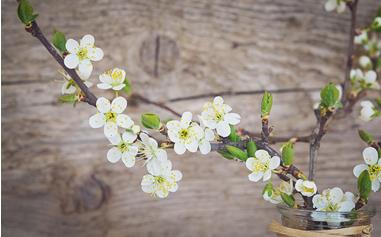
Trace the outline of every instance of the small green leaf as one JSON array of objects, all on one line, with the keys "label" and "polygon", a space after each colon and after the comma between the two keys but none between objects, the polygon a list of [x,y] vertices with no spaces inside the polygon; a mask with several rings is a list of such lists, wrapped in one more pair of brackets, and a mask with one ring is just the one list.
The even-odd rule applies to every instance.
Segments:
[{"label": "small green leaf", "polygon": [[267,116],[269,115],[272,107],[273,99],[271,93],[265,91],[262,98],[261,107],[261,113],[262,117]]},{"label": "small green leaf", "polygon": [[360,137],[364,142],[368,144],[372,143],[373,139],[373,136],[369,133],[368,133],[363,130],[358,130],[358,133]]},{"label": "small green leaf", "polygon": [[141,122],[144,127],[150,129],[159,129],[161,125],[160,121],[160,117],[157,115],[153,113],[146,113],[141,115]]},{"label": "small green leaf", "polygon": [[58,31],[54,31],[53,37],[52,38],[52,42],[55,47],[62,53],[66,52],[66,38],[64,34],[64,33]]},{"label": "small green leaf", "polygon": [[238,135],[236,131],[236,128],[232,125],[230,125],[231,132],[229,136],[228,137],[230,141],[235,142],[236,142],[240,141],[240,137]]},{"label": "small green leaf", "polygon": [[340,93],[339,91],[333,83],[329,83],[322,89],[320,94],[321,100],[321,105],[326,108],[330,108],[335,107],[338,101]]},{"label": "small green leaf", "polygon": [[255,157],[255,153],[257,150],[257,148],[255,142],[254,142],[251,140],[247,142],[247,153],[249,157]]},{"label": "small green leaf", "polygon": [[282,148],[282,160],[284,165],[288,166],[292,164],[293,164],[294,155],[294,151],[293,144],[289,142],[290,143],[286,143]]},{"label": "small green leaf", "polygon": [[28,25],[36,19],[38,15],[33,13],[33,9],[31,5],[28,0],[20,0],[17,11],[18,12],[18,16],[21,22],[25,24],[26,25]]},{"label": "small green leaf", "polygon": [[59,101],[62,103],[69,103],[74,104],[78,100],[76,95],[74,94],[64,94],[66,95],[62,95],[59,97]]},{"label": "small green leaf", "polygon": [[372,187],[370,176],[368,170],[364,170],[360,175],[358,178],[358,189],[360,196],[361,199],[367,200],[371,191],[371,185]]},{"label": "small green leaf", "polygon": [[236,147],[229,145],[227,145],[225,146],[228,152],[235,157],[243,161],[246,161],[248,157],[247,154],[247,153],[240,149]]},{"label": "small green leaf", "polygon": [[273,184],[270,182],[266,184],[262,192],[262,195],[266,193],[268,193],[269,196],[271,196],[273,191]]},{"label": "small green leaf", "polygon": [[228,152],[224,150],[218,150],[217,152],[223,156],[225,158],[231,160],[235,158],[233,155]]},{"label": "small green leaf", "polygon": [[124,86],[123,90],[127,95],[131,95],[132,91],[132,86],[127,77],[126,77],[124,82],[125,86]]},{"label": "small green leaf", "polygon": [[281,195],[281,197],[284,203],[290,207],[291,207],[291,208],[295,206],[295,200],[293,196],[282,192]]}]

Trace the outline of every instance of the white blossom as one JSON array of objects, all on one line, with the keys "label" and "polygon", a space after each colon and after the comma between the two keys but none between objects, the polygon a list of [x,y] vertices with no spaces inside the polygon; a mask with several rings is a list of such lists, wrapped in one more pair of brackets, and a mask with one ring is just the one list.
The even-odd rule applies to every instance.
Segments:
[{"label": "white blossom", "polygon": [[91,61],[98,61],[102,59],[104,55],[102,49],[95,47],[94,44],[95,40],[93,36],[88,34],[82,37],[79,44],[75,39],[68,39],[66,42],[66,48],[69,53],[64,59],[65,66],[71,69],[74,69],[78,67],[78,69],[82,74],[86,75],[90,75],[93,69]]},{"label": "white blossom", "polygon": [[[64,80],[65,80],[63,85],[62,86],[61,93],[64,94],[72,94],[76,92],[77,90],[76,84],[74,80],[64,71],[59,70],[58,72],[63,76]],[[78,70],[77,72],[79,76],[87,87],[90,87],[94,84],[86,79],[90,78],[86,75],[82,75]]]},{"label": "white blossom", "polygon": [[367,31],[362,31],[360,34],[355,36],[354,40],[355,44],[366,44],[368,41],[368,36]]},{"label": "white blossom", "polygon": [[299,192],[304,196],[310,197],[314,195],[317,191],[317,189],[316,185],[313,181],[298,179],[295,185],[295,189]]},{"label": "white blossom", "polygon": [[138,141],[139,149],[139,153],[142,158],[146,160],[146,164],[149,165],[153,164],[151,165],[157,164],[153,161],[157,161],[162,162],[167,160],[167,152],[163,149],[161,147],[160,149],[156,140],[150,137],[145,133],[141,132],[139,136],[141,141],[139,143]]},{"label": "white blossom", "polygon": [[377,112],[376,108],[375,107],[371,101],[367,100],[363,101],[359,104],[363,107],[362,108],[360,112],[360,119],[367,122],[368,121],[372,120],[375,116]]},{"label": "white blossom", "polygon": [[369,57],[367,56],[361,56],[359,59],[359,63],[361,67],[365,69],[370,68],[372,67],[372,63]]},{"label": "white blossom", "polygon": [[205,127],[200,116],[199,115],[200,125],[203,130],[203,135],[201,139],[199,141],[199,147],[201,154],[205,154],[204,155],[208,154],[211,150],[211,143],[209,143],[215,139],[215,135],[213,131],[209,128]]},{"label": "white blossom", "polygon": [[380,89],[380,86],[376,80],[377,80],[377,74],[375,71],[371,70],[368,71],[364,74],[362,70],[360,69],[352,69],[350,72],[350,76],[351,82],[353,86],[359,88],[364,89],[368,88],[373,89]]},{"label": "white blossom", "polygon": [[345,11],[346,7],[346,2],[343,0],[328,0],[325,4],[325,10],[329,12],[330,11],[336,10],[339,13],[341,13]]},{"label": "white blossom", "polygon": [[348,212],[352,210],[355,206],[355,197],[353,193],[349,192],[344,193],[340,188],[336,187],[331,189],[326,189],[321,193],[323,194],[317,194],[312,198],[314,209],[315,207],[317,211],[336,212]]},{"label": "white blossom", "polygon": [[172,170],[172,165],[170,160],[166,160],[158,163],[160,165],[152,166],[147,166],[147,171],[148,169],[149,174],[143,176],[141,183],[142,189],[145,193],[149,193],[154,196],[156,196],[160,198],[164,198],[168,196],[169,192],[173,192],[177,191],[178,187],[177,182],[182,179],[182,173],[177,170]]},{"label": "white blossom", "polygon": [[175,143],[174,146],[174,151],[178,154],[184,154],[187,149],[191,152],[196,152],[198,148],[199,144],[199,140],[202,138],[204,133],[200,125],[195,122],[192,122],[192,113],[188,112],[184,112],[180,120],[181,121],[175,120],[169,121],[166,125],[168,131],[168,135],[171,141]]},{"label": "white blossom", "polygon": [[116,97],[110,104],[110,101],[103,97],[99,97],[96,102],[96,106],[98,110],[98,113],[90,117],[89,123],[92,128],[99,128],[104,126],[104,132],[105,136],[109,138],[117,135],[117,130],[118,126],[124,128],[130,128],[134,124],[131,118],[123,113],[127,106],[127,100],[122,97]]},{"label": "white blossom", "polygon": [[112,163],[117,163],[121,158],[126,167],[133,167],[135,164],[136,156],[138,152],[138,147],[134,142],[136,138],[132,137],[128,133],[124,132],[121,137],[120,134],[118,134],[110,138],[109,139],[113,146],[108,152],[107,155],[107,159]]},{"label": "white blossom", "polygon": [[235,113],[229,113],[233,109],[228,105],[224,103],[222,97],[218,96],[214,98],[213,102],[207,102],[203,107],[203,111],[201,114],[201,118],[205,126],[211,129],[216,129],[218,134],[223,137],[229,136],[231,132],[230,125],[237,125],[240,121],[241,118],[239,114]]},{"label": "white blossom", "polygon": [[372,184],[372,189],[375,193],[376,192],[380,189],[381,175],[381,159],[379,159],[379,155],[376,149],[372,147],[368,147],[364,149],[362,154],[365,162],[365,164],[360,164],[355,166],[353,170],[354,176],[359,177],[361,173],[365,170],[368,170]]},{"label": "white blossom", "polygon": [[276,156],[271,157],[267,151],[265,150],[257,150],[255,153],[255,157],[251,157],[246,160],[246,166],[250,171],[251,169],[252,173],[248,175],[249,180],[255,182],[256,182],[263,178],[263,181],[268,181],[271,177],[272,170],[273,170],[279,167],[280,163],[280,157]]},{"label": "white blossom", "polygon": [[284,193],[288,195],[291,195],[293,191],[293,182],[290,178],[290,181],[288,182],[282,180],[280,184],[275,188],[271,190],[266,190],[263,194],[263,196],[264,200],[268,201],[274,204],[277,204],[282,203],[281,193]]},{"label": "white blossom", "polygon": [[100,79],[101,83],[97,84],[97,87],[101,89],[112,89],[117,91],[123,89],[125,85],[124,82],[126,77],[126,73],[123,69],[115,68],[111,70],[109,70],[99,76],[99,81]]}]

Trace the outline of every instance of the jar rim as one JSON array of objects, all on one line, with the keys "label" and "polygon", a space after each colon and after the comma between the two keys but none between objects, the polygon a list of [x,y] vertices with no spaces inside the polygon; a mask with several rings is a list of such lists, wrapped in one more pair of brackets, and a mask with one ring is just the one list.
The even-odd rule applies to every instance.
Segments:
[{"label": "jar rim", "polygon": [[[294,208],[288,207],[287,205],[283,204],[279,204],[278,203],[277,208],[280,212],[292,212],[296,214],[298,213],[300,214],[305,213],[303,214],[312,213],[335,213],[339,214],[344,215],[352,213],[352,211],[346,212],[331,212],[312,210],[308,209]],[[367,205],[358,210],[356,210],[360,215],[361,213],[366,214],[371,217],[374,217],[376,213],[376,208],[374,205],[368,204]]]}]

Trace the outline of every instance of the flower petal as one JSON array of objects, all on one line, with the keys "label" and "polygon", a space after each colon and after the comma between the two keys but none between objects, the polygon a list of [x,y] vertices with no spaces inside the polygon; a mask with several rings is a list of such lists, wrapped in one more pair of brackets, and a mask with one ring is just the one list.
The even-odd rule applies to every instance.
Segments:
[{"label": "flower petal", "polygon": [[76,54],[79,50],[79,45],[77,41],[72,39],[68,39],[66,42],[65,46],[67,51],[71,54]]},{"label": "flower petal", "polygon": [[149,185],[154,184],[155,180],[155,179],[152,175],[146,174],[148,175],[144,175],[141,182],[141,185]]},{"label": "flower petal", "polygon": [[177,143],[176,142],[174,146],[174,150],[177,154],[181,155],[185,153],[186,149],[186,147],[182,144],[178,142]]},{"label": "flower petal", "polygon": [[119,91],[117,90],[122,90],[125,86],[125,84],[121,84],[119,85],[111,87],[113,88],[113,90]]},{"label": "flower petal", "polygon": [[334,11],[332,10],[336,9],[337,5],[337,0],[328,0],[325,4],[325,10],[328,11]]},{"label": "flower petal", "polygon": [[96,85],[98,86],[97,87],[100,89],[109,89],[113,87],[109,84],[104,83],[100,83]]},{"label": "flower petal", "polygon": [[344,195],[343,191],[340,188],[336,187],[331,189],[330,188],[329,196],[329,200],[334,204],[338,203],[343,199]]},{"label": "flower petal", "polygon": [[265,150],[259,149],[261,150],[257,150],[255,153],[255,157],[261,160],[265,160],[270,159],[270,157],[269,153]]},{"label": "flower petal", "polygon": [[113,100],[111,104],[111,111],[119,114],[123,112],[126,109],[127,105],[127,100],[123,97],[120,96],[114,99]]},{"label": "flower petal", "polygon": [[245,163],[245,164],[247,168],[248,169],[252,171],[253,171],[253,169],[256,159],[251,157],[252,158],[248,158]]},{"label": "flower petal", "polygon": [[180,122],[181,122],[181,127],[183,128],[187,128],[192,120],[192,113],[190,112],[184,112],[182,115]]},{"label": "flower petal", "polygon": [[364,164],[358,164],[360,165],[356,165],[353,170],[354,175],[357,177],[361,176],[360,175],[363,171],[368,169],[368,166]]},{"label": "flower petal", "polygon": [[104,127],[104,135],[108,138],[110,138],[114,136],[121,136],[118,134],[117,125],[115,123],[111,122],[106,122],[105,126]]},{"label": "flower petal", "polygon": [[128,143],[132,143],[136,140],[137,136],[136,134],[129,132],[127,132],[127,131],[123,133],[122,136],[123,141]]},{"label": "flower petal", "polygon": [[95,42],[95,40],[93,36],[89,34],[88,34],[84,36],[83,36],[81,40],[80,41],[80,46],[83,47],[93,47],[93,46]]},{"label": "flower petal", "polygon": [[366,164],[371,165],[375,165],[377,163],[378,159],[378,153],[376,149],[372,147],[368,147],[363,150],[363,157],[365,161]]},{"label": "flower petal", "polygon": [[266,181],[270,179],[271,177],[271,170],[266,170],[264,174],[263,175],[263,181]]},{"label": "flower petal", "polygon": [[91,60],[83,60],[79,62],[78,70],[83,74],[91,74],[91,73],[93,70],[93,66],[90,61]]},{"label": "flower petal", "polygon": [[89,118],[89,123],[90,127],[95,128],[99,128],[103,126],[104,126],[104,125],[106,121],[104,114],[100,113],[98,113],[94,115]]},{"label": "flower petal", "polygon": [[193,141],[193,142],[185,144],[185,147],[191,152],[196,152],[198,148],[198,141]]},{"label": "flower petal", "polygon": [[135,164],[135,160],[136,160],[135,156],[132,155],[126,152],[125,151],[122,155],[122,160],[126,167],[130,168],[134,166]]},{"label": "flower petal", "polygon": [[224,101],[222,97],[218,96],[214,98],[213,103],[217,105],[222,105]]},{"label": "flower petal", "polygon": [[98,48],[91,48],[90,50],[89,48],[88,55],[89,59],[91,59],[93,61],[99,61],[104,58],[104,53],[102,49]]},{"label": "flower petal", "polygon": [[211,150],[211,145],[209,141],[205,140],[203,142],[199,144],[199,147],[201,154],[205,155],[209,153]]},{"label": "flower petal", "polygon": [[156,152],[156,156],[157,160],[161,162],[167,160],[167,152],[163,149],[158,149]]},{"label": "flower petal", "polygon": [[225,121],[222,121],[218,123],[216,129],[217,127],[217,132],[220,136],[224,137],[228,137],[230,135],[231,131],[229,124]]},{"label": "flower petal", "polygon": [[181,180],[183,176],[181,172],[178,170],[173,170],[172,172],[171,170],[171,175],[173,176],[175,181],[177,182]]},{"label": "flower petal", "polygon": [[99,112],[104,113],[106,113],[110,111],[111,107],[110,101],[103,97],[99,97],[96,102],[96,106]]},{"label": "flower petal", "polygon": [[79,64],[79,59],[77,55],[73,54],[68,54],[64,59],[64,63],[67,68],[72,69],[76,68]]},{"label": "flower petal", "polygon": [[[143,192],[148,193],[153,193],[155,189],[155,185],[154,184],[150,184],[148,185],[142,185],[142,188]],[[152,177],[151,174],[150,176]]]},{"label": "flower petal", "polygon": [[263,176],[263,172],[258,172],[260,173],[252,173],[248,175],[249,180],[255,182],[259,181]]},{"label": "flower petal", "polygon": [[131,127],[134,123],[131,118],[127,115],[123,114],[118,114],[116,120],[117,125],[123,128],[127,128]]},{"label": "flower petal", "polygon": [[99,80],[104,83],[110,84],[112,83],[112,79],[110,75],[107,73],[101,73],[103,74],[99,75]]},{"label": "flower petal", "polygon": [[275,156],[271,158],[270,161],[269,168],[272,170],[277,168],[280,164],[280,158],[277,156]]},{"label": "flower petal", "polygon": [[112,163],[117,163],[115,162],[119,161],[122,155],[122,154],[118,148],[116,147],[114,147],[110,149],[107,154],[107,160]]},{"label": "flower petal", "polygon": [[372,181],[372,190],[373,192],[377,192],[380,188],[380,183],[378,179],[376,179]]},{"label": "flower petal", "polygon": [[240,122],[241,116],[239,114],[235,113],[229,113],[227,114],[226,114],[224,118],[229,124],[236,125]]}]

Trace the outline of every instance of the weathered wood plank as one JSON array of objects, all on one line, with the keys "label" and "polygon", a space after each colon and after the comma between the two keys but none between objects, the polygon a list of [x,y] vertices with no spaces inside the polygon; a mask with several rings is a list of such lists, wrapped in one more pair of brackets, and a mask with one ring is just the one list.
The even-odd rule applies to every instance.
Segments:
[{"label": "weathered wood plank", "polygon": [[[87,105],[79,105],[75,109],[57,104],[56,99],[61,87],[56,71],[57,65],[37,42],[24,32],[16,17],[14,0],[4,0],[2,12],[2,113],[2,159],[3,235],[8,236],[166,236],[271,236],[264,227],[277,215],[275,208],[260,198],[262,185],[249,182],[246,177],[248,173],[242,164],[222,159],[215,154],[208,156],[188,154],[180,157],[171,152],[170,157],[176,168],[182,170],[185,178],[180,184],[180,190],[165,200],[153,200],[140,190],[140,180],[145,171],[140,164],[132,169],[123,168],[122,164],[112,165],[106,161],[107,144],[100,130],[90,129],[86,120],[95,110]],[[153,99],[164,100],[180,96],[225,90],[268,89],[321,86],[330,81],[339,82],[344,75],[343,71],[348,27],[348,14],[339,15],[325,13],[322,8],[323,1],[304,0],[300,1],[231,1],[221,0],[212,2],[203,0],[173,1],[124,1],[120,0],[32,1],[40,14],[39,23],[48,35],[56,28],[77,39],[87,32],[96,36],[96,42],[106,53],[104,60],[95,64],[95,74],[114,66],[126,67],[135,90]],[[355,191],[355,179],[352,174],[352,167],[362,161],[361,152],[363,146],[357,136],[356,127],[361,126],[381,137],[380,119],[364,125],[354,115],[345,122],[337,122],[330,127],[337,133],[327,135],[323,141],[318,162],[317,180],[320,189],[340,185],[344,190]],[[274,110],[271,121],[278,136],[309,133],[315,122],[310,109],[318,97],[317,93],[274,94]],[[226,97],[229,104],[243,116],[242,126],[259,132],[259,96]],[[157,75],[151,74],[153,61],[147,61],[148,69],[142,63],[151,52],[152,45],[142,54],[142,45],[158,35],[171,39],[176,45],[163,42],[161,64]],[[362,0],[360,4],[359,24],[368,23],[379,2],[371,0]],[[189,110],[197,114],[205,100],[175,102],[169,105],[178,111]],[[137,122],[140,113],[152,110],[167,118],[171,115],[152,106],[142,105],[137,106],[129,105],[128,112]],[[307,145],[301,143],[297,148],[297,165],[303,170],[307,170]],[[375,237],[381,234],[379,214],[374,220],[376,227]],[[381,197],[378,192],[371,198],[375,205],[381,206]],[[168,61],[166,55],[173,56],[174,48],[178,50],[178,59]]]}]

